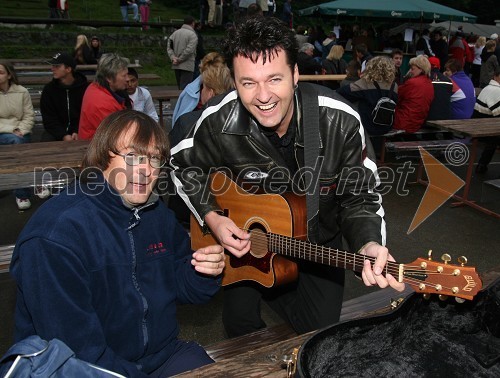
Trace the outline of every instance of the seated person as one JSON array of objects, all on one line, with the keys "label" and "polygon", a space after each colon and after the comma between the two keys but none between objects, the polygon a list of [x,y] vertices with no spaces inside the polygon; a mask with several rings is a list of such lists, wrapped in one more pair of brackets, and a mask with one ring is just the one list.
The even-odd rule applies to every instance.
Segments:
[{"label": "seated person", "polygon": [[[322,66],[325,74],[338,74],[342,75],[346,74],[347,62],[342,58],[344,53],[344,48],[340,45],[334,45],[330,50],[327,56],[322,62]],[[339,81],[329,80],[324,82],[324,85],[332,89],[336,89],[340,87]]]},{"label": "seated person", "polygon": [[445,69],[444,74],[450,78],[461,89],[454,94],[451,100],[451,119],[467,119],[471,118],[474,111],[474,106],[476,101],[474,85],[468,75],[464,72],[462,63],[456,59],[450,59],[445,65]]},{"label": "seated person", "polygon": [[[350,101],[359,103],[357,109],[361,117],[363,126],[370,136],[382,135],[391,129],[391,125],[385,126],[375,125],[372,120],[373,118],[372,113],[377,103],[381,97],[388,97],[397,102],[398,95],[397,92],[397,85],[395,82],[395,66],[389,58],[382,56],[378,56],[369,60],[363,73],[362,78],[355,82],[337,89],[337,92]],[[376,85],[380,86],[377,89]]]},{"label": "seated person", "polygon": [[120,110],[132,108],[131,102],[127,92],[128,66],[129,60],[114,53],[103,54],[100,60],[97,69],[95,81],[88,86],[83,97],[82,106],[79,125],[78,138],[84,140],[91,140],[102,120],[110,114]]},{"label": "seated person", "polygon": [[436,57],[430,57],[429,61],[431,65],[431,72],[430,76],[434,89],[434,98],[431,104],[427,120],[443,120],[451,118],[451,100],[453,92],[459,90],[458,86],[449,78],[447,76],[440,72],[440,60]]},{"label": "seated person", "polygon": [[299,52],[297,58],[297,62],[299,74],[304,75],[311,75],[320,74],[324,71],[321,65],[314,57],[314,46],[310,43],[305,43],[299,48]]},{"label": "seated person", "polygon": [[48,63],[51,65],[53,80],[44,86],[40,100],[40,109],[45,131],[42,137],[42,141],[70,141],[78,139],[78,131],[83,99],[86,89],[89,84],[85,75],[75,70],[76,64],[75,60],[69,55],[65,53],[56,53]]},{"label": "seated person", "polygon": [[213,362],[201,346],[194,342],[186,342],[178,339],[179,330],[176,318],[176,303],[205,303],[218,291],[225,257],[221,246],[214,245],[192,252],[189,237],[159,198],[155,189],[158,177],[169,156],[168,137],[159,124],[143,113],[128,109],[113,113],[104,119],[89,147],[82,163],[82,180],[50,200],[33,215],[17,240],[10,268],[18,287],[15,320],[15,342],[35,334],[46,340],[58,338],[74,351],[77,358],[129,377],[166,377]]},{"label": "seated person", "polygon": [[133,67],[128,67],[127,84],[127,92],[132,103],[133,109],[144,113],[148,115],[156,121],[158,122],[159,118],[154,105],[152,97],[149,91],[145,88],[139,86],[138,75],[137,71]]},{"label": "seated person", "polygon": [[488,85],[493,77],[496,68],[500,66],[498,59],[495,53],[496,47],[496,40],[490,40],[486,42],[486,43],[481,54],[481,60],[482,62],[480,70],[480,88],[483,88]]},{"label": "seated person", "polygon": [[[486,87],[482,89],[476,101],[474,113],[474,118],[479,118],[500,117],[500,67],[497,67],[494,73],[494,77]],[[486,145],[479,160],[476,168],[476,172],[483,173],[487,171],[488,165],[491,161],[495,153],[497,147],[500,146],[500,137],[488,137],[481,140],[486,143]]]},{"label": "seated person", "polygon": [[351,84],[352,83],[360,79],[361,71],[361,65],[356,59],[352,59],[348,64],[346,70],[346,78],[340,82],[340,87]]},{"label": "seated person", "polygon": [[430,77],[431,66],[429,60],[424,55],[420,55],[409,60],[410,69],[408,75],[409,78],[398,88],[398,97],[393,128],[399,130],[403,130],[409,133],[413,133],[417,131],[424,125],[428,115],[431,104],[434,98],[434,89]]},{"label": "seated person", "polygon": [[[205,55],[200,64],[200,75],[184,89],[177,100],[173,115],[172,123],[174,127],[179,117],[184,114],[196,110],[201,109],[207,100],[216,95],[221,94],[233,88],[233,82],[223,56],[216,52],[212,52]],[[203,96],[202,93],[211,95],[209,97]],[[203,72],[210,70],[205,76]],[[204,86],[209,87],[203,91]],[[206,85],[205,81],[210,81]]]},{"label": "seated person", "polygon": [[[19,84],[19,80],[12,64],[8,61],[0,60],[0,145],[29,143],[31,140],[31,132],[33,128],[35,119],[35,115],[30,95],[27,89]],[[30,200],[31,192],[29,188],[22,188],[14,191],[17,206],[19,210],[27,210],[32,206]]]}]

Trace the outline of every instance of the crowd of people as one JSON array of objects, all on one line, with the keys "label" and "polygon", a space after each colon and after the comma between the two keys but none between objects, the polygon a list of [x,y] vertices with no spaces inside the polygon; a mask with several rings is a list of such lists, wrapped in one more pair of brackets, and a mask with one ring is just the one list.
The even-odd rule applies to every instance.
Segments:
[{"label": "crowd of people", "polygon": [[[376,55],[366,30],[358,30],[350,39],[351,61],[344,58],[348,46],[333,30],[325,34],[318,28],[292,30],[293,18],[265,17],[276,9],[275,1],[254,2],[262,12],[254,13],[239,0],[237,9],[245,8],[247,15],[228,30],[220,51],[199,55],[199,39],[194,18],[186,15],[182,27],[168,37],[166,50],[181,94],[174,111],[171,135],[160,125],[149,91],[139,85],[139,76],[127,58],[115,53],[103,53],[98,37],[78,36],[73,54],[61,52],[49,59],[54,79],[43,88],[40,105],[45,131],[44,140],[91,140],[82,167],[84,173],[75,186],[52,199],[33,216],[18,239],[10,268],[18,285],[15,341],[35,334],[46,339],[59,338],[74,350],[78,358],[130,377],[166,377],[214,362],[197,343],[178,340],[176,303],[205,303],[219,290],[226,252],[240,258],[251,251],[251,233],[240,228],[205,189],[215,168],[275,193],[283,190],[307,194],[307,223],[308,242],[358,253],[362,259],[361,281],[368,286],[391,287],[401,292],[405,286],[383,268],[394,259],[386,247],[386,227],[381,195],[374,190],[377,185],[376,151],[382,135],[393,129],[413,134],[430,119],[457,119],[500,116],[499,40],[497,34],[466,45],[460,32],[447,45],[445,58],[442,34],[424,31],[416,44],[418,54],[409,60],[409,72],[402,72],[403,52],[395,47],[389,54]],[[318,329],[340,320],[345,270],[299,260],[297,282],[283,287],[265,288],[244,281],[224,288],[222,323],[229,338],[243,335],[267,327],[259,312],[263,300],[300,334]],[[33,109],[27,90],[18,85],[16,74],[7,62],[0,63],[0,143],[27,143],[33,126]],[[210,228],[218,244],[191,251],[188,236],[181,224],[191,213],[202,227]],[[346,74],[345,80],[320,85],[299,81],[299,74]],[[177,195],[164,204],[156,185],[168,164],[169,180]],[[489,139],[477,170],[484,173],[499,143],[498,138]],[[94,82],[90,83],[75,65],[98,63]],[[215,25],[220,18],[217,0],[209,0],[207,23]],[[25,210],[29,194],[16,190],[17,207]],[[119,1],[125,12],[137,10],[136,1]],[[303,172],[312,167],[318,180],[308,182]],[[304,118],[316,111],[314,125]],[[308,149],[317,150],[312,161]],[[395,107],[381,108],[381,101]],[[476,100],[477,85],[483,88]]]}]

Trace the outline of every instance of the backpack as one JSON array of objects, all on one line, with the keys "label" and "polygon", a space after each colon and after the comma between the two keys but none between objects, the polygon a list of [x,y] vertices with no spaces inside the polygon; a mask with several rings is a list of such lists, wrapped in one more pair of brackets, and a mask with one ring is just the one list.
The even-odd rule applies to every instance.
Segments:
[{"label": "backpack", "polygon": [[[389,97],[384,96],[379,99],[372,112],[372,120],[373,124],[379,126],[392,127],[394,121],[394,117],[396,105],[396,102],[391,99],[395,83],[393,82],[390,88],[389,92]],[[381,96],[382,94],[380,87],[376,81],[373,82]]]},{"label": "backpack", "polygon": [[34,334],[20,341],[12,346],[0,360],[0,376],[5,378],[16,377],[31,377],[64,378],[68,377],[89,378],[111,378],[118,377],[125,378],[124,376],[91,364],[76,358],[74,353],[68,346],[58,339],[53,339],[47,342]]}]

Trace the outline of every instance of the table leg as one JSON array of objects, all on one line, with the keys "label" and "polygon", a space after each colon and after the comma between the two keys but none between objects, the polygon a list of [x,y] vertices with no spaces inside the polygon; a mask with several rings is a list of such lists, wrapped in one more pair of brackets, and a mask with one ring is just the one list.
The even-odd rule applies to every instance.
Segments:
[{"label": "table leg", "polygon": [[159,107],[159,123],[161,127],[164,127],[163,110],[163,103],[164,99],[158,99]]},{"label": "table leg", "polygon": [[468,196],[474,168],[474,164],[476,159],[477,152],[478,140],[477,138],[472,138],[471,154],[469,160],[466,177],[465,185],[463,195],[463,199],[468,202]]}]

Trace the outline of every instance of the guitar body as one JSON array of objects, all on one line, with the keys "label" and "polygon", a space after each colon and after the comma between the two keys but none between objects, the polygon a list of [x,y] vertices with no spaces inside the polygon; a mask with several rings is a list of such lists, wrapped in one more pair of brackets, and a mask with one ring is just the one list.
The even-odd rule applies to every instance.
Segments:
[{"label": "guitar body", "polygon": [[[222,285],[228,285],[238,282],[248,280],[254,281],[266,287],[270,287],[291,282],[297,279],[298,271],[296,263],[280,255],[270,252],[265,241],[265,234],[273,233],[305,240],[307,231],[306,226],[306,218],[305,197],[287,193],[283,195],[275,194],[250,194],[225,175],[221,173],[212,174],[211,190],[224,214],[234,221],[237,226],[241,228],[263,236],[256,241],[252,240],[252,250],[240,259],[227,252],[226,265],[223,274]],[[195,218],[191,216],[190,224],[192,245],[193,250],[206,246],[218,243],[211,234],[205,234]]]}]

